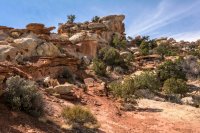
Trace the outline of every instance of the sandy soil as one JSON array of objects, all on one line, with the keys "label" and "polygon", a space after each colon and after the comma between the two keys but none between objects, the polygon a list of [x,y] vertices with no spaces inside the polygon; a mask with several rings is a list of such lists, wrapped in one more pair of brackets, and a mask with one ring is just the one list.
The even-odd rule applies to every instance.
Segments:
[{"label": "sandy soil", "polygon": [[0,133],[54,133],[67,132],[60,129],[64,122],[63,121],[61,115],[60,117],[61,108],[65,106],[73,106],[73,104],[81,104],[88,107],[97,118],[100,124],[101,124],[100,133],[163,133],[200,133],[200,109],[193,107],[185,105],[180,105],[167,102],[163,102],[144,99],[138,100],[138,106],[139,110],[130,112],[124,112],[119,109],[119,103],[111,99],[104,96],[97,96],[93,90],[97,88],[91,88],[86,94],[79,90],[78,89],[76,93],[81,97],[81,102],[77,102],[75,103],[59,99],[52,96],[45,96],[48,105],[49,115],[54,121],[56,123],[51,123],[51,124],[39,122],[38,119],[32,117],[21,112],[15,112],[11,111],[6,107],[0,103]]},{"label": "sandy soil", "polygon": [[200,109],[193,107],[185,105],[180,105],[167,102],[163,102],[150,100],[146,99],[142,99],[138,101],[138,106],[140,109],[139,111],[125,112],[119,110],[117,103],[105,97],[100,97],[95,95],[94,96],[92,92],[88,92],[90,93],[86,96],[88,106],[93,112],[96,116],[101,124],[101,131],[108,133],[139,133],[143,132],[148,133],[153,133],[157,132],[164,133],[196,133],[200,132]]}]

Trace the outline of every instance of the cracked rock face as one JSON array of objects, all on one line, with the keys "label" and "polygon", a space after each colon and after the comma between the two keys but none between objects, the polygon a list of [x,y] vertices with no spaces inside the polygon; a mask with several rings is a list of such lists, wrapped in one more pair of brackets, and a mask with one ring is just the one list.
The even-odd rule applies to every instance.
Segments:
[{"label": "cracked rock face", "polygon": [[39,39],[29,38],[23,38],[19,39],[15,39],[14,42],[7,45],[0,45],[0,61],[10,60],[10,61],[14,60],[17,54],[20,53],[25,59],[25,57],[40,56],[49,56],[53,57],[60,56],[61,54],[61,53],[57,47],[52,43],[48,42],[43,42],[43,41]]},{"label": "cracked rock face", "polygon": [[100,18],[99,22],[76,23],[70,24],[69,23],[61,24],[59,27],[58,32],[60,35],[64,34],[68,36],[70,41],[77,46],[79,46],[77,48],[79,53],[84,56],[84,55],[88,56],[92,58],[96,56],[97,48],[101,46],[110,44],[112,41],[114,35],[116,35],[120,38],[122,38],[125,36],[124,31],[125,33],[125,29],[123,21],[125,18],[125,16],[123,15],[111,15],[109,16],[108,16]]}]

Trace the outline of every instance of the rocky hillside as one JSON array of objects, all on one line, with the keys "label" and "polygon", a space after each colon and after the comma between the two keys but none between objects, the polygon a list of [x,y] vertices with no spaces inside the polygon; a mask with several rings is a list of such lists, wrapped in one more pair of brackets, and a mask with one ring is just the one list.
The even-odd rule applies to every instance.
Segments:
[{"label": "rocky hillside", "polygon": [[102,17],[95,16],[91,22],[77,23],[74,22],[75,16],[69,15],[67,23],[60,23],[58,29],[57,33],[53,33],[54,27],[47,27],[43,24],[35,23],[28,24],[25,29],[17,29],[0,25],[0,132],[25,133],[39,133],[76,132],[80,133],[101,132],[111,133],[140,132],[183,132],[187,133],[196,132],[200,132],[200,127],[198,123],[200,122],[200,91],[199,87],[200,67],[200,45],[199,41],[193,42],[177,41],[172,38],[164,38],[151,39],[147,36],[127,37],[125,33],[124,15],[113,15]]}]

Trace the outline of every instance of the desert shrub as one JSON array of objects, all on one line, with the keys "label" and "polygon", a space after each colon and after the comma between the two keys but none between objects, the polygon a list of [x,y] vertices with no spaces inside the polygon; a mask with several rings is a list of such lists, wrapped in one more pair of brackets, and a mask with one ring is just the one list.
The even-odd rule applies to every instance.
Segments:
[{"label": "desert shrub", "polygon": [[189,51],[189,55],[192,55],[197,57],[200,58],[200,50],[198,49],[193,49]]},{"label": "desert shrub", "polygon": [[118,48],[125,48],[126,47],[126,43],[127,43],[125,39],[121,40],[118,36],[119,35],[114,35],[112,42],[110,45],[113,47]]},{"label": "desert shrub", "polygon": [[94,70],[96,74],[103,76],[106,75],[106,66],[104,62],[99,59],[95,58],[93,60],[93,70]]},{"label": "desert shrub", "polygon": [[168,79],[171,78],[183,79],[186,80],[186,75],[181,66],[180,61],[179,62],[178,60],[174,62],[170,61],[163,62],[165,63],[161,65],[157,68],[157,75],[161,82],[163,82]]},{"label": "desert shrub", "polygon": [[99,22],[100,17],[99,16],[95,16],[92,18],[92,22]]},{"label": "desert shrub", "polygon": [[167,79],[164,83],[163,87],[163,91],[167,94],[183,94],[187,92],[188,91],[188,87],[187,86],[186,81],[182,80],[183,79],[169,78],[171,79]]},{"label": "desert shrub", "polygon": [[109,89],[115,97],[122,97],[120,98],[124,97],[123,94],[123,87],[121,82],[119,81],[114,81],[109,84]]},{"label": "desert shrub", "polygon": [[144,41],[148,41],[149,40],[149,36],[145,36],[141,37],[142,36],[138,36],[134,38],[136,39],[132,40],[135,42],[136,46],[140,47],[141,43]]},{"label": "desert shrub", "polygon": [[110,47],[106,47],[102,48],[99,52],[99,58],[102,60],[108,65],[114,66],[115,65],[120,65],[123,60],[120,56],[119,52],[114,48]]},{"label": "desert shrub", "polygon": [[181,63],[182,68],[183,66],[183,70],[186,74],[187,78],[191,78],[195,79],[200,77],[200,62],[198,61],[199,59],[197,57],[193,56],[190,56],[186,57]]},{"label": "desert shrub", "polygon": [[150,41],[143,40],[140,45],[139,47],[140,49],[140,53],[143,55],[147,55],[151,53],[151,51],[149,50],[151,50],[157,46],[156,42],[154,41],[156,40],[148,40]]},{"label": "desert shrub", "polygon": [[169,50],[169,45],[164,43],[161,44],[157,47],[155,49],[156,53],[160,55],[162,60],[163,58],[164,60],[164,57],[167,53]]},{"label": "desert shrub", "polygon": [[115,97],[128,98],[132,97],[138,89],[147,89],[151,91],[154,91],[159,89],[160,85],[156,78],[156,77],[153,73],[147,72],[145,72],[140,75],[133,77],[129,77],[131,76],[126,77],[123,81],[116,81],[112,82],[109,84],[109,88],[112,93]]},{"label": "desert shrub", "polygon": [[38,116],[42,114],[43,110],[43,100],[40,94],[37,90],[37,87],[33,81],[26,80],[18,76],[14,76],[7,79],[6,84],[7,86],[5,94],[5,101],[8,105],[10,107],[15,110],[21,110],[31,114],[31,115]]},{"label": "desert shrub", "polygon": [[87,127],[89,125],[96,125],[94,126],[98,125],[97,119],[94,116],[89,110],[84,108],[85,107],[79,106],[78,105],[73,107],[68,107],[64,108],[62,112],[62,116],[64,117],[67,122],[68,123],[72,125],[74,127],[72,128],[83,127]]},{"label": "desert shrub", "polygon": [[150,72],[145,72],[141,73],[141,74],[134,77],[134,83],[135,89],[148,89],[152,91],[158,90],[160,86],[160,84],[158,80],[157,79],[156,75],[154,73]]},{"label": "desert shrub", "polygon": [[131,97],[134,93],[135,92],[134,81],[132,77],[127,77],[122,81],[115,81],[110,83],[109,85],[109,89],[115,97],[126,98],[124,99]]},{"label": "desert shrub", "polygon": [[130,53],[124,53],[126,54],[122,54],[121,57],[121,59],[122,57],[127,66],[130,66],[130,63],[134,61],[135,58],[134,54]]},{"label": "desert shrub", "polygon": [[143,55],[148,55],[149,53],[149,49],[150,51],[148,43],[149,42],[143,41],[142,40],[142,44],[141,42],[139,49],[140,47],[140,53]]},{"label": "desert shrub", "polygon": [[67,20],[68,18],[67,23],[74,23],[74,22],[76,18],[76,16],[74,15],[68,15],[67,18]]},{"label": "desert shrub", "polygon": [[59,79],[60,78],[66,79],[68,81],[66,82],[73,83],[74,82],[74,78],[72,73],[69,69],[65,67],[65,68],[58,72],[57,76],[55,77]]}]

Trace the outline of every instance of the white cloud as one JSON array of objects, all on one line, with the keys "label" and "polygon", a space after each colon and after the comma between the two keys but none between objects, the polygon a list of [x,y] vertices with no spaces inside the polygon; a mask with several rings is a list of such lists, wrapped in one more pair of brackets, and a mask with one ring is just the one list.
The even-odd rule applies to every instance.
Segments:
[{"label": "white cloud", "polygon": [[196,1],[194,2],[190,5],[184,5],[186,6],[180,5],[176,5],[173,0],[162,0],[159,4],[154,11],[150,12],[146,12],[146,15],[145,15],[138,19],[140,19],[141,20],[136,20],[128,27],[127,34],[133,36],[140,34],[148,33],[162,27],[172,23],[183,18],[188,16],[191,15],[195,8],[200,2],[200,1]]},{"label": "white cloud", "polygon": [[195,41],[199,39],[200,39],[200,31],[192,31],[190,32],[185,32],[173,35],[170,36],[170,38],[174,38],[178,41],[182,40],[189,41]]}]

